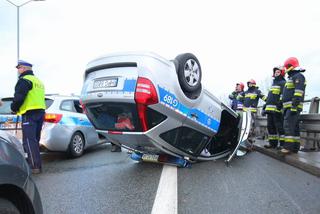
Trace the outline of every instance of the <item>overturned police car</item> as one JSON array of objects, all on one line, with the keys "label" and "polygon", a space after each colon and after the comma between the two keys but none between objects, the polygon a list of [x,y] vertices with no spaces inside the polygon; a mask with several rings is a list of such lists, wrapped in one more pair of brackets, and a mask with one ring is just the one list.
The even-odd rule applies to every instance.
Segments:
[{"label": "overturned police car", "polygon": [[179,55],[173,60],[168,60],[153,53],[145,52],[129,52],[108,55],[95,59],[88,63],[84,76],[84,83],[80,99],[88,117],[99,133],[106,136],[110,141],[134,152],[139,157],[143,160],[157,160],[157,156],[165,154],[188,161],[209,160],[229,156],[228,162],[234,156],[241,143],[247,139],[251,123],[251,114],[245,112],[240,114],[232,110],[213,95],[202,87],[201,82],[202,73],[199,61],[193,54],[187,53]]}]

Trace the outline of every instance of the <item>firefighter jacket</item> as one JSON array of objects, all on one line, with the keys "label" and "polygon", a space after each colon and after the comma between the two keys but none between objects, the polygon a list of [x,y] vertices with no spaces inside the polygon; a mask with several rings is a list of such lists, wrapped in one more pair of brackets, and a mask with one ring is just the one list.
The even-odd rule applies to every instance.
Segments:
[{"label": "firefighter jacket", "polygon": [[303,107],[302,101],[303,103],[304,98],[306,83],[304,75],[301,72],[305,71],[295,70],[294,70],[290,72],[288,74],[288,79],[284,87],[283,92],[282,100],[284,109],[289,109],[292,111],[302,111]]},{"label": "firefighter jacket", "polygon": [[250,87],[248,90],[241,93],[239,95],[237,98],[239,100],[243,102],[243,111],[248,111],[256,113],[257,111],[257,107],[259,99],[259,98],[265,101],[266,100],[266,96],[262,94],[262,92],[257,88],[259,87]]},{"label": "firefighter jacket", "polygon": [[280,113],[282,108],[282,95],[283,89],[285,85],[286,81],[284,77],[280,76],[274,78],[273,83],[269,91],[266,102],[265,112],[268,113],[272,113],[276,112]]},{"label": "firefighter jacket", "polygon": [[231,108],[234,110],[242,110],[243,108],[243,103],[239,100],[237,98],[238,96],[242,91],[241,92],[235,91],[233,92],[231,92],[233,93],[229,95],[229,99],[231,100]]}]

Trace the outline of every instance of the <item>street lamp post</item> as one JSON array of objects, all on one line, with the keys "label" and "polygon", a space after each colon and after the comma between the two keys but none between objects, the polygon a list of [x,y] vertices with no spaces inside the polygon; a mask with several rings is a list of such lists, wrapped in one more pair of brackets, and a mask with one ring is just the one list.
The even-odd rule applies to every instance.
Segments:
[{"label": "street lamp post", "polygon": [[9,0],[5,0],[17,8],[17,62],[20,58],[20,34],[19,30],[20,32],[20,28],[19,24],[20,26],[19,19],[20,19],[19,14],[20,7],[21,7],[33,1],[46,1],[44,0],[30,0],[19,5],[15,4]]}]

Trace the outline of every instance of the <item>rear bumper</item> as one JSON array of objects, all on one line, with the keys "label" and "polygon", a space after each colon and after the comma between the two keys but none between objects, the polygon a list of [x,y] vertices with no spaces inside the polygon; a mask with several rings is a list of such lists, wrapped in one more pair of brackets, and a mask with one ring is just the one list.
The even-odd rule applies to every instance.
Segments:
[{"label": "rear bumper", "polygon": [[43,126],[40,142],[40,146],[44,147],[50,151],[67,151],[68,147],[73,131],[66,126],[59,126],[61,125],[47,123]]}]

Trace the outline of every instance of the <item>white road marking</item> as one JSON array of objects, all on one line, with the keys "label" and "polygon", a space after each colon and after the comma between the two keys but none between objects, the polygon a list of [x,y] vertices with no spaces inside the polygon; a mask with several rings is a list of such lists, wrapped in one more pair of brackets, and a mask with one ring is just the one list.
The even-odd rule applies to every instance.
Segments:
[{"label": "white road marking", "polygon": [[163,168],[158,187],[156,196],[154,201],[153,208],[151,213],[154,214],[177,214],[178,210],[177,191],[177,167],[175,166],[164,165]]}]

